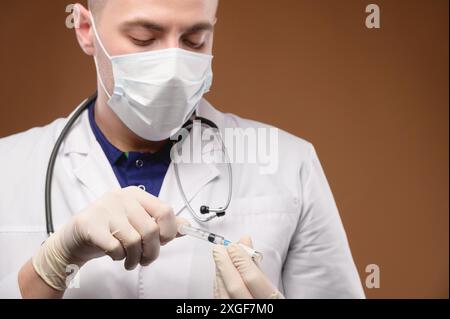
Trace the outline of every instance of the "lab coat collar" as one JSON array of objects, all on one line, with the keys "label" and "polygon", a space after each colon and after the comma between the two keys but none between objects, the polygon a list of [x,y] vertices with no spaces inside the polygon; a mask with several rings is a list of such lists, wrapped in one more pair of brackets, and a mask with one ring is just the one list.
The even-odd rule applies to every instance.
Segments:
[{"label": "lab coat collar", "polygon": [[[63,155],[67,156],[71,154],[76,153],[83,155],[88,155],[91,148],[92,141],[94,136],[89,124],[88,111],[86,111],[81,115],[79,120],[75,122],[68,136],[64,141],[62,145]],[[87,98],[70,114],[67,120],[73,117],[76,111],[82,105],[87,102]]]},{"label": "lab coat collar", "polygon": [[[76,177],[92,194],[93,198],[97,198],[109,191],[120,188],[119,184],[111,166],[107,159],[105,154],[96,140],[90,126],[87,111],[80,118],[74,125],[62,148],[64,156],[68,156],[72,158],[73,173]],[[188,200],[192,200],[205,186],[219,176],[220,172],[214,163],[202,163],[200,164],[179,164],[179,171],[183,186],[184,191]],[[184,201],[178,189],[173,163],[172,162],[162,186],[159,198],[172,206],[175,214],[180,214],[185,207]],[[222,123],[219,112],[215,110],[206,100],[202,100],[199,105],[197,114],[214,122],[220,128]],[[183,152],[189,145],[189,136],[181,147]]]},{"label": "lab coat collar", "polygon": [[86,110],[75,124],[69,135],[66,139],[63,146],[63,154],[71,159],[72,169],[75,176],[89,191],[94,198],[98,198],[109,191],[120,188],[120,185],[107,158],[100,145],[97,141],[89,123],[88,113]]}]

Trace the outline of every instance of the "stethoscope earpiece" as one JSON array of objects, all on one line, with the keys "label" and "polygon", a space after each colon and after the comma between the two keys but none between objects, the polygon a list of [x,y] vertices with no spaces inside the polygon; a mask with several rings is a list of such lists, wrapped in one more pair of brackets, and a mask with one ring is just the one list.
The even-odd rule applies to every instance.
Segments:
[{"label": "stethoscope earpiece", "polygon": [[225,216],[227,214],[225,213],[227,212],[224,211],[216,213],[216,216],[220,218]]},{"label": "stethoscope earpiece", "polygon": [[213,213],[215,213],[216,217],[223,217],[226,215],[226,211],[222,208],[214,209],[209,208],[211,207],[205,206],[201,206],[200,211],[201,214],[203,215],[207,215]]},{"label": "stethoscope earpiece", "polygon": [[200,211],[200,212],[202,215],[206,215],[210,213],[210,208],[207,206],[201,206]]}]

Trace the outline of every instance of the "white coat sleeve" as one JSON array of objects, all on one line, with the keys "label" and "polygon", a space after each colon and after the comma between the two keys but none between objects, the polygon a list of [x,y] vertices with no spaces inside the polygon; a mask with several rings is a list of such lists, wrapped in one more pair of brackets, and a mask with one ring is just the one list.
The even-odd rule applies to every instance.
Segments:
[{"label": "white coat sleeve", "polygon": [[283,286],[286,298],[326,299],[349,298],[365,298],[359,276],[352,257],[343,225],[331,191],[314,147],[310,144],[310,153],[306,161],[301,165],[300,172],[299,195],[302,200],[300,217],[295,232],[292,237],[283,269]]},{"label": "white coat sleeve", "polygon": [[9,274],[0,280],[0,298],[5,299],[22,299],[22,297],[19,286],[18,281],[18,272],[16,272]]}]

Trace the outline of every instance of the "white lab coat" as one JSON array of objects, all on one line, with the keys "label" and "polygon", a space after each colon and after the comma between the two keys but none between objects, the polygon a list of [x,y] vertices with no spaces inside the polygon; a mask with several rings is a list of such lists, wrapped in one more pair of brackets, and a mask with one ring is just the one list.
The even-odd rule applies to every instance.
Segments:
[{"label": "white lab coat", "polygon": [[[233,201],[226,217],[212,221],[202,226],[235,241],[245,234],[251,235],[256,248],[265,255],[260,267],[287,298],[364,298],[364,293],[350,251],[345,233],[331,192],[313,146],[306,141],[280,131],[279,136],[279,171],[275,174],[262,174],[257,164],[233,164]],[[44,202],[45,174],[51,150],[67,119],[60,119],[45,127],[38,128],[0,140],[0,298],[20,298],[16,275],[20,268],[37,250],[46,237]],[[64,296],[69,298],[213,298],[214,265],[210,243],[186,237],[173,241],[161,249],[160,257],[148,267],[139,267],[130,273],[123,268],[123,262],[114,262],[108,257],[93,260],[80,270],[76,288],[69,289]],[[52,192],[54,221],[56,230],[104,193],[120,186],[108,161],[90,128],[86,111],[62,145],[55,169]],[[223,204],[228,193],[227,175],[221,166],[213,164],[181,164],[180,173],[185,191],[194,208],[204,204],[215,206]],[[266,128],[263,124],[216,111],[206,100],[202,100],[198,114],[213,121],[221,128]],[[197,225],[185,207],[176,185],[173,166],[170,166],[159,197],[174,208],[175,213],[192,221],[193,225]]]}]

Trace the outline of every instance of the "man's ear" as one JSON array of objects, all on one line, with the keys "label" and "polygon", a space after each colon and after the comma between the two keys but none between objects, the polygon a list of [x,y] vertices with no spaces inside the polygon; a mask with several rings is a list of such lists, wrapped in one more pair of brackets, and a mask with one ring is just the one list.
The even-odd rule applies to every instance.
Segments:
[{"label": "man's ear", "polygon": [[75,30],[77,39],[81,48],[87,55],[92,56],[95,54],[94,38],[92,30],[91,22],[91,18],[90,11],[86,9],[83,5],[76,3],[73,9],[73,14],[75,25]]}]

